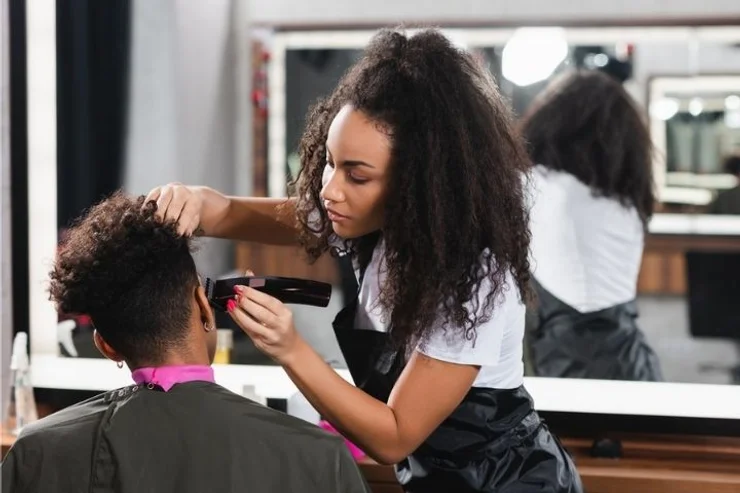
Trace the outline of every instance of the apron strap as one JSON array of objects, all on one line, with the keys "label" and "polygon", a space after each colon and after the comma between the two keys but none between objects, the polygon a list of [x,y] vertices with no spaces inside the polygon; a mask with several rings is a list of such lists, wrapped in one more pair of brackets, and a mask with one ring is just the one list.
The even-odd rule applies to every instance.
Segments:
[{"label": "apron strap", "polygon": [[[360,238],[350,251],[352,253],[338,257],[340,268],[345,269],[349,271],[346,277],[351,279],[351,281],[347,281],[346,294],[353,293],[357,296],[358,295],[364,279],[366,271],[371,261],[380,238],[380,232],[375,232]],[[359,276],[355,277],[355,269],[351,257],[356,256],[359,269]]]},{"label": "apron strap", "polygon": [[380,232],[376,232],[368,235],[360,240],[358,246],[358,255],[359,271],[358,288],[357,290],[358,294],[368,267],[372,260],[376,246],[380,240]]}]

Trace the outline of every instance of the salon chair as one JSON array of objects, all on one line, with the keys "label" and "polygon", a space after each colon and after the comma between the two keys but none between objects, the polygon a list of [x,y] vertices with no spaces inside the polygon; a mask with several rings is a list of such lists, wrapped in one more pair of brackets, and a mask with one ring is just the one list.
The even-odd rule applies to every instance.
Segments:
[{"label": "salon chair", "polygon": [[686,262],[689,329],[692,337],[727,339],[738,346],[738,364],[731,367],[718,367],[714,365],[703,365],[702,370],[708,371],[717,370],[729,373],[733,384],[740,385],[740,252],[686,252]]}]

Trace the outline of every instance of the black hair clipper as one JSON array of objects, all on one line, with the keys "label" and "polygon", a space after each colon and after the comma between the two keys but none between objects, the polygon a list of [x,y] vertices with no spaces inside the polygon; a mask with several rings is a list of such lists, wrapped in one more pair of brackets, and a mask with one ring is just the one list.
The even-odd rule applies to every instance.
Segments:
[{"label": "black hair clipper", "polygon": [[297,278],[252,276],[222,279],[215,281],[209,278],[205,278],[205,291],[211,305],[217,310],[226,311],[227,302],[235,297],[234,287],[238,285],[247,286],[267,294],[287,304],[296,304],[320,307],[328,306],[332,290],[331,284],[310,280]]}]

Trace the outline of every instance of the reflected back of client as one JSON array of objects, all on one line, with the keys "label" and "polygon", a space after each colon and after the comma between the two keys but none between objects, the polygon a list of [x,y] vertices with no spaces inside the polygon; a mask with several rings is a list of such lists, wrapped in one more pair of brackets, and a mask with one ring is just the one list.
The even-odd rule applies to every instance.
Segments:
[{"label": "reflected back of client", "polygon": [[60,492],[93,490],[129,493],[142,491],[181,492],[284,492],[366,492],[367,486],[343,441],[314,426],[236,395],[215,384],[212,366],[216,340],[214,316],[199,280],[191,253],[191,239],[177,234],[176,225],[155,220],[155,205],[117,193],[91,209],[69,232],[51,273],[50,296],[64,314],[89,314],[95,327],[95,345],[108,358],[131,369],[134,385],[108,392],[61,411],[25,428],[2,465],[2,490]]},{"label": "reflected back of client", "polygon": [[637,324],[636,289],[647,223],[652,214],[654,198],[652,187],[652,147],[647,128],[633,102],[619,82],[600,72],[573,72],[556,79],[533,104],[521,122],[521,130],[529,145],[530,156],[535,164],[531,185],[531,242],[533,281],[538,299],[535,322],[528,327],[527,336],[531,366],[537,376],[654,381],[663,379],[658,361]]}]

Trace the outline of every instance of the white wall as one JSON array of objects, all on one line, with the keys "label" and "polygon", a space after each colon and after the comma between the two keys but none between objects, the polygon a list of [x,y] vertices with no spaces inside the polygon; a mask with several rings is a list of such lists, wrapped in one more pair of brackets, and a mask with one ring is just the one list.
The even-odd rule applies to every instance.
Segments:
[{"label": "white wall", "polygon": [[[236,48],[245,43],[244,34],[247,24],[243,17],[246,4],[243,0],[211,0],[204,2],[185,0],[133,0],[131,76],[125,187],[131,193],[147,193],[151,188],[173,181],[211,186],[226,193],[245,194],[251,192],[251,161],[248,157],[251,132],[249,123],[249,86],[245,76],[248,50]],[[233,265],[233,251],[228,243],[220,240],[203,240],[197,258],[198,267],[205,275],[222,273]]]},{"label": "white wall", "polygon": [[635,52],[633,77],[629,84],[633,97],[641,104],[646,105],[647,87],[650,77],[658,76],[679,75],[683,76],[695,74],[736,74],[740,72],[740,49],[725,43],[706,41],[699,43],[694,49],[689,41],[655,41],[647,43],[637,43]]},{"label": "white wall", "polygon": [[375,23],[422,22],[426,21],[491,22],[577,21],[601,19],[635,21],[639,20],[703,18],[720,18],[726,16],[740,16],[740,2],[736,0],[624,0],[618,1],[592,0],[403,0],[392,2],[357,0],[251,0],[251,18],[258,24],[312,24],[353,23],[370,24]]},{"label": "white wall", "polygon": [[164,1],[144,1],[134,0],[132,8],[131,48],[127,154],[126,162],[125,188],[132,193],[145,193],[155,186],[178,178],[177,128],[175,109],[177,97],[175,86],[175,63],[174,5]]}]

